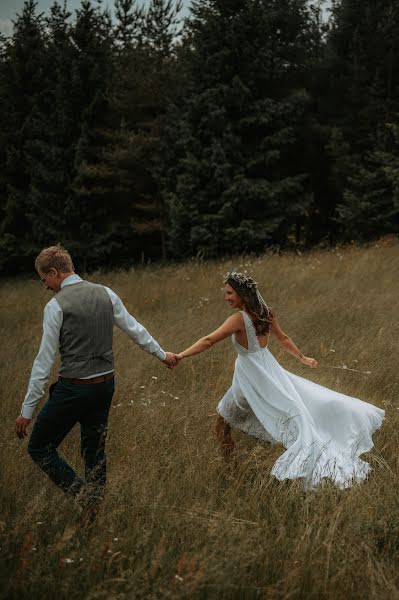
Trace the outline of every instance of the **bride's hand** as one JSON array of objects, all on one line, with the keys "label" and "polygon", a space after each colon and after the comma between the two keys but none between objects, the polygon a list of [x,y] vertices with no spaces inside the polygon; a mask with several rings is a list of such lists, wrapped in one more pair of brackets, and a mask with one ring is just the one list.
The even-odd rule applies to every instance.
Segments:
[{"label": "bride's hand", "polygon": [[167,366],[167,368],[172,369],[176,368],[182,359],[183,358],[180,354],[172,353],[172,354],[174,361],[173,363],[165,365]]},{"label": "bride's hand", "polygon": [[302,363],[312,368],[316,368],[318,365],[318,363],[316,359],[309,357],[304,356],[300,359]]}]

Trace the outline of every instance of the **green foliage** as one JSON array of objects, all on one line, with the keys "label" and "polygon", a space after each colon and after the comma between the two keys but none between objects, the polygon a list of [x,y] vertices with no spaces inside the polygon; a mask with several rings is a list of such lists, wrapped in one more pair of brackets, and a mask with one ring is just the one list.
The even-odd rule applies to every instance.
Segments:
[{"label": "green foliage", "polygon": [[169,238],[172,252],[178,255],[202,254],[207,255],[262,249],[268,243],[285,243],[293,233],[298,220],[305,216],[313,197],[306,184],[307,176],[294,162],[299,150],[300,131],[309,100],[307,93],[298,87],[298,71],[305,68],[306,44],[302,37],[305,28],[307,15],[304,2],[291,1],[283,2],[224,2],[210,1],[193,3],[193,17],[186,40],[190,88],[171,114],[166,147],[167,158],[164,185],[164,195],[170,210],[170,225]]},{"label": "green foliage", "polygon": [[3,173],[2,190],[2,220],[0,230],[0,268],[18,270],[25,265],[26,257],[31,255],[34,244],[32,233],[32,224],[29,218],[29,212],[31,208],[29,193],[31,182],[31,172],[30,165],[39,123],[39,114],[49,108],[51,102],[48,93],[50,87],[46,49],[46,35],[43,14],[36,15],[36,3],[32,0],[28,0],[15,24],[13,37],[3,45],[1,76],[2,119],[2,169]]},{"label": "green foliage", "polygon": [[381,140],[384,144],[384,148],[378,149],[367,155],[357,167],[355,173],[348,177],[347,187],[344,193],[343,202],[337,206],[337,221],[341,227],[344,240],[358,239],[365,240],[394,231],[398,231],[399,225],[399,122],[387,124],[385,137]]},{"label": "green foliage", "polygon": [[398,230],[398,151],[397,134],[399,107],[399,15],[395,0],[336,0],[328,24],[322,18],[323,0],[208,0],[194,1],[189,18],[182,23],[180,1],[152,0],[145,8],[135,0],[115,0],[114,21],[100,5],[84,0],[73,18],[64,5],[54,4],[48,16],[39,13],[35,1],[26,0],[9,39],[0,36],[0,271],[14,272],[31,268],[33,256],[44,246],[61,241],[73,252],[78,266],[88,268],[162,257],[213,256],[246,251],[261,251],[268,246],[309,246],[349,240],[364,240]]},{"label": "green foliage", "polygon": [[[146,13],[131,4],[129,10],[133,18],[129,43],[119,43],[117,56],[114,64],[115,84],[109,94],[113,116],[119,127],[114,132],[115,141],[108,155],[114,175],[117,195],[114,199],[119,203],[121,210],[119,218],[120,222],[129,224],[130,232],[125,228],[126,236],[123,245],[124,256],[127,260],[165,255],[165,209],[159,191],[158,173],[162,158],[160,141],[163,130],[163,118],[179,84],[179,70],[176,63],[174,36],[178,31],[181,6],[168,0],[152,0]],[[123,23],[118,16],[117,32],[121,30]]]}]

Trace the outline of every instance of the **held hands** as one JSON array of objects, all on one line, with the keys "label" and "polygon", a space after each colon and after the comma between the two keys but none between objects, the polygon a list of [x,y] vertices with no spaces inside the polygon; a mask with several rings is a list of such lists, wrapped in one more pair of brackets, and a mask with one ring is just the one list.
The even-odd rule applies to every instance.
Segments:
[{"label": "held hands", "polygon": [[20,415],[17,419],[16,422],[15,429],[17,436],[21,439],[22,439],[28,435],[27,431],[26,430],[31,421],[31,419],[25,418]]},{"label": "held hands", "polygon": [[168,367],[166,368],[172,369],[176,367],[182,359],[183,358],[181,355],[169,352],[166,352],[166,356],[163,362]]},{"label": "held hands", "polygon": [[303,356],[300,358],[300,362],[312,368],[316,368],[318,365],[318,363],[316,359],[309,357]]}]

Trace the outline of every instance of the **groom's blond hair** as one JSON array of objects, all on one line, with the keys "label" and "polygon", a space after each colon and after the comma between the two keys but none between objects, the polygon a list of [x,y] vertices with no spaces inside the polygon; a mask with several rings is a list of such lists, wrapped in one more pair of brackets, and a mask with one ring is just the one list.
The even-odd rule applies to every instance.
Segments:
[{"label": "groom's blond hair", "polygon": [[35,261],[35,267],[37,271],[41,270],[42,272],[46,272],[53,267],[62,273],[66,273],[74,271],[74,266],[69,252],[59,244],[45,248],[40,252]]}]

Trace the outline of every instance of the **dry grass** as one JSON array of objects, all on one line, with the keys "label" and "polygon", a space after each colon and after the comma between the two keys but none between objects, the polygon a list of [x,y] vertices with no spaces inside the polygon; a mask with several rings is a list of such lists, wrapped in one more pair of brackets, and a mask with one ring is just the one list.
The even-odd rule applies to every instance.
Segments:
[{"label": "dry grass", "polygon": [[[324,366],[312,372],[274,346],[272,350],[286,368],[343,392],[372,402],[387,409],[387,419],[375,438],[376,448],[369,457],[374,467],[370,482],[343,492],[327,485],[315,492],[303,493],[295,483],[279,483],[270,477],[271,466],[281,452],[236,432],[237,462],[235,469],[224,466],[212,434],[212,413],[230,383],[235,355],[228,340],[172,371],[134,346],[124,334],[116,330],[117,390],[111,411],[108,443],[109,481],[103,509],[91,533],[75,528],[75,508],[34,465],[12,429],[40,340],[42,309],[49,296],[37,281],[3,281],[0,290],[1,365],[0,382],[1,438],[1,597],[40,599],[194,599],[198,598],[237,599],[399,599],[399,545],[398,444],[399,440],[398,353],[399,321],[397,315],[399,245],[394,245],[313,253],[309,255],[237,259],[237,265],[255,275],[267,300],[277,310],[281,324],[305,353],[317,357]],[[228,314],[221,290],[221,275],[232,263],[195,263],[119,273],[94,273],[90,279],[110,285],[166,349],[177,351],[216,327]],[[61,451],[81,471],[77,429],[66,439]],[[368,375],[326,367],[345,365],[372,373]]]}]

